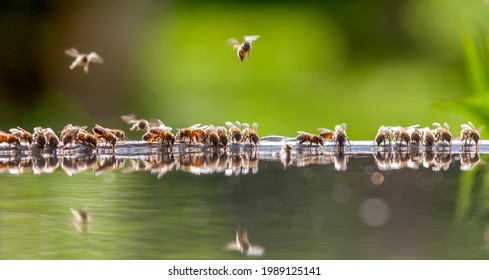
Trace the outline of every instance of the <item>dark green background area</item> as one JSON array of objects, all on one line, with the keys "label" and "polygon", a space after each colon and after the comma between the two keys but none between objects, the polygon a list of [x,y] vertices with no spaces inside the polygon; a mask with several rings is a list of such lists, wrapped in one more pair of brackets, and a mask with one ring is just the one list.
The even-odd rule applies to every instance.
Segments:
[{"label": "dark green background area", "polygon": [[[92,126],[96,123],[111,127],[128,128],[120,119],[121,115],[131,113],[150,119],[158,118],[173,128],[189,126],[196,123],[222,125],[226,121],[259,122],[261,135],[278,134],[292,136],[299,130],[315,132],[318,127],[334,128],[336,124],[347,122],[350,137],[356,139],[372,139],[380,125],[413,125],[430,126],[432,122],[448,122],[457,136],[460,124],[471,120],[477,126],[485,125],[489,117],[481,112],[487,109],[487,77],[485,69],[488,5],[482,0],[458,1],[447,0],[417,1],[388,0],[362,1],[140,1],[12,1],[0,3],[0,110],[2,114],[0,129],[4,130],[17,125],[30,129],[35,126],[50,126],[59,131],[67,123]],[[84,52],[95,51],[105,59],[105,65],[91,65],[88,76],[79,67],[71,72],[68,68],[72,59],[63,54],[64,48],[75,47]],[[262,35],[254,44],[249,60],[240,63],[234,51],[226,45],[225,39],[255,34]],[[140,134],[128,134],[131,139],[138,139]]]}]

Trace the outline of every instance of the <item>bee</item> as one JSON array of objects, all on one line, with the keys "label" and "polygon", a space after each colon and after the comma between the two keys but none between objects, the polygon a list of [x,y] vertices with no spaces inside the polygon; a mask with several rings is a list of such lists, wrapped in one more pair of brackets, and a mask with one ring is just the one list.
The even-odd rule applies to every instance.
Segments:
[{"label": "bee", "polygon": [[218,126],[216,129],[217,135],[218,133],[219,140],[223,146],[224,148],[224,150],[226,150],[229,139],[227,133],[226,128],[221,126]]},{"label": "bee", "polygon": [[232,38],[233,39],[228,39],[228,41],[232,46],[234,48],[237,50],[237,55],[241,62],[246,58],[249,57],[250,52],[252,48],[252,43],[260,37],[259,35],[254,35],[250,36],[244,36],[244,41],[243,43],[239,43],[236,39]]},{"label": "bee", "polygon": [[184,142],[186,140],[184,139],[189,139],[189,146],[192,140],[192,130],[197,128],[201,126],[201,124],[197,124],[190,127],[181,129],[178,129],[178,131],[175,137],[176,137],[176,140],[180,142]]},{"label": "bee", "polygon": [[435,129],[434,130],[434,136],[437,142],[441,142],[443,145],[445,142],[446,141],[450,146],[451,144],[451,142],[452,136],[449,130],[450,130],[448,123],[444,122],[443,127],[438,123],[434,122],[433,125]]},{"label": "bee", "polygon": [[476,146],[476,150],[478,150],[479,141],[480,139],[480,135],[479,133],[473,124],[469,121],[468,124],[462,124],[461,127],[462,128],[461,133],[461,141],[465,141],[464,145],[466,145],[471,142],[474,141],[474,142]]},{"label": "bee", "polygon": [[76,141],[83,144],[88,145],[94,148],[97,148],[97,141],[96,137],[84,129],[79,131],[75,138]]},{"label": "bee", "polygon": [[89,69],[89,66],[90,62],[99,63],[101,63],[100,64],[104,62],[102,58],[97,54],[94,52],[89,53],[91,54],[80,53],[74,48],[70,48],[65,50],[65,54],[71,57],[74,57],[75,59],[71,65],[69,67],[70,70],[73,70],[76,66],[81,67],[83,68],[85,73],[88,73]]},{"label": "bee", "polygon": [[406,130],[409,135],[411,143],[413,143],[417,145],[418,147],[421,142],[422,138],[422,134],[421,131],[416,127],[419,127],[419,124],[415,125],[414,125],[407,128]]},{"label": "bee", "polygon": [[281,149],[279,154],[280,154],[281,161],[285,169],[292,164],[292,157],[291,155],[292,151],[292,147],[289,145],[285,143]]},{"label": "bee", "polygon": [[61,142],[63,142],[63,150],[68,144],[72,144],[72,142],[76,140],[76,137],[79,132],[81,128],[82,127],[77,126],[73,126],[70,124],[66,126],[65,127],[61,134]]},{"label": "bee", "polygon": [[20,139],[16,134],[7,133],[3,131],[0,130],[0,143],[4,143],[4,142],[8,143],[9,147],[12,144],[16,145],[15,146],[21,148]]},{"label": "bee", "polygon": [[51,149],[56,149],[59,143],[60,142],[58,137],[54,131],[50,128],[45,128],[44,131],[44,136],[45,134],[47,144],[53,148]]},{"label": "bee", "polygon": [[207,135],[205,129],[201,127],[197,127],[192,129],[191,128],[191,133],[190,142],[194,141],[197,143],[205,143],[207,139]]},{"label": "bee", "polygon": [[238,121],[236,121],[235,124],[228,122],[224,123],[228,126],[229,130],[229,133],[233,142],[233,143],[238,142],[240,142],[242,138],[241,125],[242,124]]},{"label": "bee", "polygon": [[343,148],[346,141],[351,147],[351,144],[348,137],[346,133],[347,126],[346,123],[342,123],[341,125],[336,125],[334,133],[332,138],[331,141],[336,142],[334,143],[338,145],[338,147]]},{"label": "bee", "polygon": [[107,131],[115,135],[118,141],[122,141],[126,139],[125,132],[123,130],[117,129],[112,129],[106,128]]},{"label": "bee", "polygon": [[41,127],[35,127],[34,130],[33,140],[41,150],[43,150],[47,142],[47,139],[43,128]]},{"label": "bee", "polygon": [[247,140],[251,143],[250,144],[253,142],[255,146],[257,146],[259,139],[259,137],[257,133],[258,127],[258,123],[254,122],[256,123],[253,123],[253,129],[251,129],[247,123],[243,123],[244,130],[242,132],[242,142],[246,142]]},{"label": "bee", "polygon": [[378,148],[383,142],[384,146],[387,144],[387,141],[389,146],[391,142],[391,131],[390,127],[381,126],[378,131],[374,141],[372,144],[373,146],[376,142]]},{"label": "bee", "polygon": [[411,140],[410,134],[408,132],[406,128],[399,126],[394,128],[393,129],[393,137],[394,143],[395,143],[399,142],[401,145],[404,141],[406,143],[406,147],[408,147]]},{"label": "bee", "polygon": [[325,140],[330,140],[333,138],[334,132],[332,130],[324,128],[318,128],[318,132],[319,130],[320,132],[319,136]]},{"label": "bee", "polygon": [[212,125],[205,128],[205,132],[209,140],[210,144],[214,146],[215,150],[217,150],[220,140],[216,128]]},{"label": "bee", "polygon": [[172,132],[171,133],[172,129],[173,128],[165,126],[161,121],[157,121],[159,122],[159,126],[157,127],[150,128],[149,133],[157,137],[156,138],[156,139],[160,139],[162,143],[166,142],[170,148],[170,150],[173,146],[175,141],[175,137]]},{"label": "bee", "polygon": [[31,145],[33,141],[33,137],[31,133],[24,129],[20,127],[16,127],[9,130],[11,133],[17,135],[21,141],[29,145],[29,146]]},{"label": "bee", "polygon": [[309,142],[311,146],[314,143],[318,145],[324,146],[324,140],[318,135],[312,134],[305,132],[301,131],[297,131],[298,135],[296,138],[299,142],[299,144],[301,144],[305,142]]},{"label": "bee", "polygon": [[420,131],[422,131],[422,141],[426,147],[432,147],[435,142],[435,137],[432,130],[431,130],[427,127],[426,127]]},{"label": "bee", "polygon": [[161,141],[161,138],[155,134],[150,131],[151,132],[147,132],[142,136],[142,140],[152,143],[158,142]]},{"label": "bee", "polygon": [[118,138],[114,133],[109,130],[111,129],[107,129],[97,124],[96,125],[96,126],[92,129],[95,135],[98,139],[102,139],[105,143],[105,145],[114,148],[115,145],[118,139]]},{"label": "bee", "polygon": [[150,124],[147,120],[143,119],[136,119],[135,115],[132,114],[128,115],[121,116],[121,119],[131,126],[130,131],[135,131],[133,130],[140,131],[144,131],[148,132],[150,128]]}]

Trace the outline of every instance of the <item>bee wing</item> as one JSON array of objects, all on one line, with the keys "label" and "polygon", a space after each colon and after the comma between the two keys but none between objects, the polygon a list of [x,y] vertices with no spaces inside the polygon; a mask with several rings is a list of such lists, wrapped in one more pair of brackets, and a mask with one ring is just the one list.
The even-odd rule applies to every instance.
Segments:
[{"label": "bee wing", "polygon": [[440,128],[441,126],[439,123],[435,122],[433,122],[433,127],[436,128]]},{"label": "bee wing", "polygon": [[248,123],[242,123],[242,126],[245,128],[249,128],[250,127]]},{"label": "bee wing", "polygon": [[469,124],[471,128],[472,127],[474,129],[476,129],[474,125],[471,121],[468,121],[468,126]]},{"label": "bee wing", "polygon": [[74,48],[71,48],[67,49],[63,52],[67,55],[71,57],[77,57],[81,54]]},{"label": "bee wing", "polygon": [[449,124],[445,122],[443,125],[446,129],[450,130]]},{"label": "bee wing", "polygon": [[235,121],[235,124],[239,127],[241,127],[241,123],[239,121]]},{"label": "bee wing", "polygon": [[254,122],[256,123],[253,123],[253,127],[255,131],[257,131],[259,126],[258,123]]},{"label": "bee wing", "polygon": [[244,36],[244,40],[249,42],[253,42],[259,38],[261,37],[258,35],[251,35],[249,36]]},{"label": "bee wing", "polygon": [[224,123],[229,127],[235,126],[234,125],[234,124],[228,121]]},{"label": "bee wing", "polygon": [[332,131],[330,129],[322,128],[318,128],[317,130],[321,132],[323,132]]},{"label": "bee wing", "polygon": [[130,115],[125,115],[121,116],[121,119],[125,122],[129,124],[133,124],[136,120],[135,119],[135,115],[133,114],[128,114]]},{"label": "bee wing", "polygon": [[347,128],[347,124],[346,123],[342,123],[341,126],[343,129],[344,130],[348,129]]},{"label": "bee wing", "polygon": [[309,133],[302,131],[297,131],[297,134],[309,134]]},{"label": "bee wing", "polygon": [[240,248],[236,242],[232,241],[233,242],[229,242],[226,247],[227,250],[232,251],[240,251]]},{"label": "bee wing", "polygon": [[241,44],[234,38],[230,38],[232,39],[227,39],[226,42],[229,46],[236,49],[240,47]]},{"label": "bee wing", "polygon": [[196,124],[190,127],[190,128],[194,129],[200,127],[201,126],[200,122],[199,124]]},{"label": "bee wing", "polygon": [[100,63],[100,64],[104,63],[104,61],[97,53],[93,52],[92,52],[87,56],[88,60],[88,61],[96,63]]},{"label": "bee wing", "polygon": [[413,125],[407,128],[416,128],[420,126],[419,124],[415,124],[417,125]]}]

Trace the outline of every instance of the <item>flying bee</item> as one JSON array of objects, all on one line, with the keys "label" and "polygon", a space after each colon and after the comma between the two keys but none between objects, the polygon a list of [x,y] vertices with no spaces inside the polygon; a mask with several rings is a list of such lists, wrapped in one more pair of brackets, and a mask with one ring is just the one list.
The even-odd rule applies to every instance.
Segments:
[{"label": "flying bee", "polygon": [[234,48],[237,50],[237,55],[241,62],[246,58],[249,57],[250,52],[252,48],[252,43],[260,37],[259,35],[254,35],[250,36],[244,36],[244,41],[243,43],[239,43],[236,39],[232,38],[227,40],[232,46]]},{"label": "flying bee", "polygon": [[58,137],[54,131],[50,128],[45,128],[44,131],[44,136],[45,134],[47,144],[53,148],[51,149],[56,149],[56,148],[60,142]]},{"label": "flying bee", "polygon": [[383,142],[384,146],[387,144],[387,141],[389,146],[391,142],[390,134],[391,136],[391,131],[390,127],[381,126],[378,131],[374,141],[372,144],[373,146],[376,142],[378,148]]},{"label": "flying bee", "polygon": [[435,142],[435,137],[432,130],[431,130],[427,127],[423,128],[425,129],[421,129],[422,133],[422,141],[426,147],[432,147]]},{"label": "flying bee", "polygon": [[318,132],[319,130],[320,132],[319,136],[325,140],[330,140],[333,138],[334,132],[332,130],[324,128],[318,128]]},{"label": "flying bee", "polygon": [[121,116],[121,119],[127,123],[127,124],[132,125],[130,129],[130,131],[135,131],[133,130],[140,131],[144,131],[148,132],[150,128],[150,124],[147,120],[143,119],[136,119],[135,115],[133,114],[129,114],[131,115],[127,115]]},{"label": "flying bee", "polygon": [[197,124],[190,127],[181,129],[178,129],[178,131],[175,137],[176,137],[176,140],[180,142],[184,142],[186,140],[184,139],[189,139],[189,146],[192,140],[192,130],[197,128],[201,126],[201,124]]},{"label": "flying bee", "polygon": [[33,140],[40,149],[43,150],[47,142],[47,137],[46,137],[44,129],[41,127],[35,127],[34,129]]},{"label": "flying bee", "polygon": [[251,143],[250,144],[253,142],[256,147],[258,145],[259,137],[257,133],[258,127],[258,123],[254,122],[256,123],[253,123],[253,129],[251,129],[247,123],[243,123],[244,130],[242,132],[242,142],[246,142],[247,140]]},{"label": "flying bee", "polygon": [[229,130],[229,133],[233,142],[233,143],[238,142],[240,142],[242,138],[241,125],[242,124],[238,121],[236,121],[235,124],[228,122],[224,123],[228,126]]},{"label": "flying bee", "polygon": [[318,135],[312,134],[305,132],[301,131],[297,131],[298,135],[296,138],[299,142],[299,144],[301,144],[305,142],[309,142],[311,146],[314,143],[318,145],[324,146],[324,142],[323,138]]},{"label": "flying bee", "polygon": [[70,48],[65,50],[65,54],[71,57],[74,57],[75,59],[68,69],[72,70],[77,66],[83,68],[85,73],[88,73],[89,69],[89,66],[90,62],[99,63],[101,63],[100,64],[104,62],[102,58],[97,54],[94,52],[89,53],[91,54],[80,53],[74,48]]},{"label": "flying bee", "polygon": [[478,148],[480,137],[479,131],[477,131],[477,130],[473,124],[469,121],[468,124],[462,124],[461,127],[462,128],[461,133],[461,141],[465,141],[464,145],[467,145],[467,143],[471,143],[473,140],[476,146],[476,150],[478,150]]},{"label": "flying bee", "polygon": [[221,126],[218,126],[216,130],[217,134],[218,134],[219,140],[223,146],[224,148],[225,151],[227,147],[227,145],[229,141],[227,133],[226,128]]},{"label": "flying bee", "polygon": [[337,147],[343,148],[346,141],[351,147],[351,144],[348,137],[346,133],[347,126],[346,123],[342,123],[341,125],[336,125],[334,133],[332,138],[331,141],[332,141],[339,146]]},{"label": "flying bee", "polygon": [[406,143],[406,147],[408,147],[409,143],[411,140],[410,134],[408,132],[404,127],[399,126],[394,128],[393,129],[393,137],[394,143],[400,142],[398,143],[402,144],[402,142],[404,142]]},{"label": "flying bee", "polygon": [[5,132],[0,130],[0,143],[4,143],[4,142],[8,143],[9,147],[12,143],[13,144],[17,147],[19,147],[21,146],[20,141],[20,139],[16,134],[8,133]]},{"label": "flying bee", "polygon": [[9,130],[11,133],[17,135],[21,141],[29,145],[29,146],[31,145],[33,141],[33,137],[31,133],[28,131],[20,127],[16,127]]},{"label": "flying bee", "polygon": [[111,129],[107,129],[97,124],[96,125],[93,129],[92,129],[95,135],[98,139],[102,139],[105,143],[105,145],[110,147],[114,148],[118,138],[114,133],[109,130]]},{"label": "flying bee", "polygon": [[452,137],[448,123],[444,122],[443,127],[438,123],[434,122],[433,125],[435,129],[434,130],[434,136],[437,142],[441,142],[443,145],[445,142],[446,141],[450,146]]},{"label": "flying bee", "polygon": [[407,128],[406,131],[409,135],[410,139],[410,141],[418,146],[421,142],[422,136],[421,131],[416,128],[419,127],[419,124],[416,125],[414,125]]}]

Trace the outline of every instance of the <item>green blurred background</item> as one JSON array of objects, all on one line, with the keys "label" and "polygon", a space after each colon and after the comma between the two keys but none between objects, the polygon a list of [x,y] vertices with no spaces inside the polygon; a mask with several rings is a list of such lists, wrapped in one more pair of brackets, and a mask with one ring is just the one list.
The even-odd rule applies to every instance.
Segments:
[{"label": "green blurred background", "polygon": [[[174,128],[190,126],[196,123],[223,125],[225,121],[259,122],[261,135],[279,134],[293,137],[298,129],[313,132],[319,127],[331,128],[346,121],[351,139],[373,139],[380,125],[414,125],[429,126],[433,122],[448,122],[452,128],[452,133],[458,135],[460,124],[471,120],[478,127],[489,121],[489,80],[487,76],[489,5],[485,0],[466,0],[280,1],[57,1],[2,0],[0,4],[0,129],[4,130],[17,125],[30,129],[38,125],[49,126],[58,131],[67,123],[93,126],[96,122],[109,127],[130,128],[119,119],[122,114],[134,113],[139,117],[161,120]],[[83,52],[95,51],[106,60],[104,65],[91,65],[89,74],[85,75],[81,69],[69,70],[72,59],[62,53],[68,47],[74,47]],[[262,36],[254,45],[249,60],[240,63],[234,51],[226,45],[225,39],[255,34]],[[137,140],[141,134],[133,133],[128,136]]]}]

